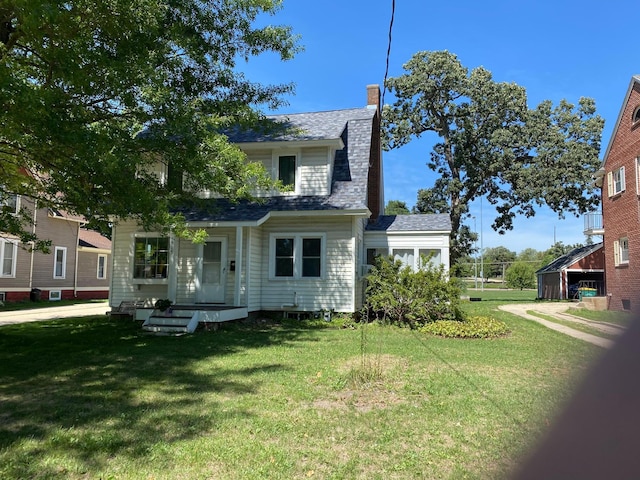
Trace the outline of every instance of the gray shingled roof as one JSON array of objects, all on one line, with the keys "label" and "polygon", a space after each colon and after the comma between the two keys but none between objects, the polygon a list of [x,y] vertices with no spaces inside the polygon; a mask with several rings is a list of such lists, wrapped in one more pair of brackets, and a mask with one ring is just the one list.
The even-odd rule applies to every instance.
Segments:
[{"label": "gray shingled roof", "polygon": [[376,110],[367,108],[287,115],[279,115],[270,117],[274,122],[283,123],[292,128],[286,133],[265,134],[251,131],[235,131],[228,134],[229,140],[237,144],[273,141],[342,139],[345,148],[336,152],[330,196],[284,196],[272,197],[263,202],[241,202],[233,204],[225,200],[213,199],[203,202],[196,207],[180,209],[188,222],[205,221],[209,222],[230,221],[256,221],[273,211],[360,210],[367,210],[367,187],[373,120]]},{"label": "gray shingled roof", "polygon": [[547,265],[538,270],[535,274],[557,272],[561,271],[561,270],[570,266],[578,261],[595,252],[599,249],[603,247],[603,243],[601,242],[596,244],[579,247],[572,250],[566,254],[557,258]]},{"label": "gray shingled roof", "polygon": [[340,138],[347,122],[354,120],[366,120],[371,121],[376,111],[375,109],[365,108],[337,110],[330,111],[292,114],[285,114],[269,116],[268,120],[273,123],[274,131],[269,133],[252,130],[237,130],[226,132],[230,141],[234,143],[246,143],[276,141],[309,140],[323,140]]},{"label": "gray shingled roof", "polygon": [[371,222],[366,227],[367,231],[401,232],[412,231],[451,231],[451,223],[449,215],[445,214],[412,214],[408,215],[381,215],[375,223]]}]

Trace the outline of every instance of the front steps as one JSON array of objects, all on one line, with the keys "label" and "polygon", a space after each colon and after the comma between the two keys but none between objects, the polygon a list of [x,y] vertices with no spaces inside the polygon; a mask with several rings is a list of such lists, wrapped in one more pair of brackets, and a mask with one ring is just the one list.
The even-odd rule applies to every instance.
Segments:
[{"label": "front steps", "polygon": [[216,325],[223,322],[245,318],[248,316],[247,307],[241,307],[214,305],[201,305],[182,305],[173,307],[171,313],[163,312],[156,309],[138,309],[136,312],[136,318],[143,320],[142,328],[146,331],[162,335],[180,335],[194,332],[200,323],[206,327],[212,324]]}]

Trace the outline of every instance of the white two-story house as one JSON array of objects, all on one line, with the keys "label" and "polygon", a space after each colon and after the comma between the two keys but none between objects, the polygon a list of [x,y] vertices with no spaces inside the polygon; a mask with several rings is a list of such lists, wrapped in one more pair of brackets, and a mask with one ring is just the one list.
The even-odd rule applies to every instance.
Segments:
[{"label": "white two-story house", "polygon": [[274,116],[272,120],[294,126],[293,133],[269,136],[246,132],[230,135],[229,139],[247,153],[249,161],[260,162],[289,188],[260,202],[230,203],[220,199],[209,199],[216,207],[182,211],[189,226],[206,230],[208,237],[203,245],[141,230],[135,223],[119,223],[113,230],[113,263],[111,279],[111,305],[116,306],[125,301],[167,298],[180,305],[224,305],[240,307],[240,315],[260,311],[316,312],[320,311],[355,312],[363,303],[367,264],[374,254],[389,253],[414,266],[418,264],[421,253],[430,254],[433,261],[449,266],[449,243],[450,223],[447,216],[433,215],[381,216],[384,204],[380,134],[380,91],[377,85],[367,86],[368,105],[364,108]]}]

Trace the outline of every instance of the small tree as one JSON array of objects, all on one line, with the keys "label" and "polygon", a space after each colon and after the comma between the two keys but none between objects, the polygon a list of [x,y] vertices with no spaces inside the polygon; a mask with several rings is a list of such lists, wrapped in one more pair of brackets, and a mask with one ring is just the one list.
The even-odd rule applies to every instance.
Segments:
[{"label": "small tree", "polygon": [[509,288],[516,288],[522,290],[526,288],[535,288],[536,284],[535,273],[535,267],[533,264],[522,261],[516,261],[507,269],[505,274],[506,278],[506,283]]},{"label": "small tree", "polygon": [[454,281],[448,279],[443,265],[435,267],[429,264],[424,256],[421,261],[422,267],[416,271],[399,261],[395,261],[390,257],[379,257],[368,278],[366,309],[374,313],[377,317],[389,322],[408,325],[412,327],[438,320],[463,320],[463,315],[459,307],[460,297],[460,289]]}]

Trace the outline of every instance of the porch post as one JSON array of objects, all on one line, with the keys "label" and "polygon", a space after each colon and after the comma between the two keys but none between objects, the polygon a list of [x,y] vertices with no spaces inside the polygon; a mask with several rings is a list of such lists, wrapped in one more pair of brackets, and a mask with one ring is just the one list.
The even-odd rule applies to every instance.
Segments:
[{"label": "porch post", "polygon": [[177,294],[178,260],[178,242],[174,234],[170,234],[169,238],[168,281],[168,289],[167,296],[171,301],[175,303]]},{"label": "porch post", "polygon": [[242,262],[243,254],[242,256],[243,246],[243,227],[237,225],[236,229],[235,268],[234,304],[234,306],[240,306],[242,278],[243,265]]}]

